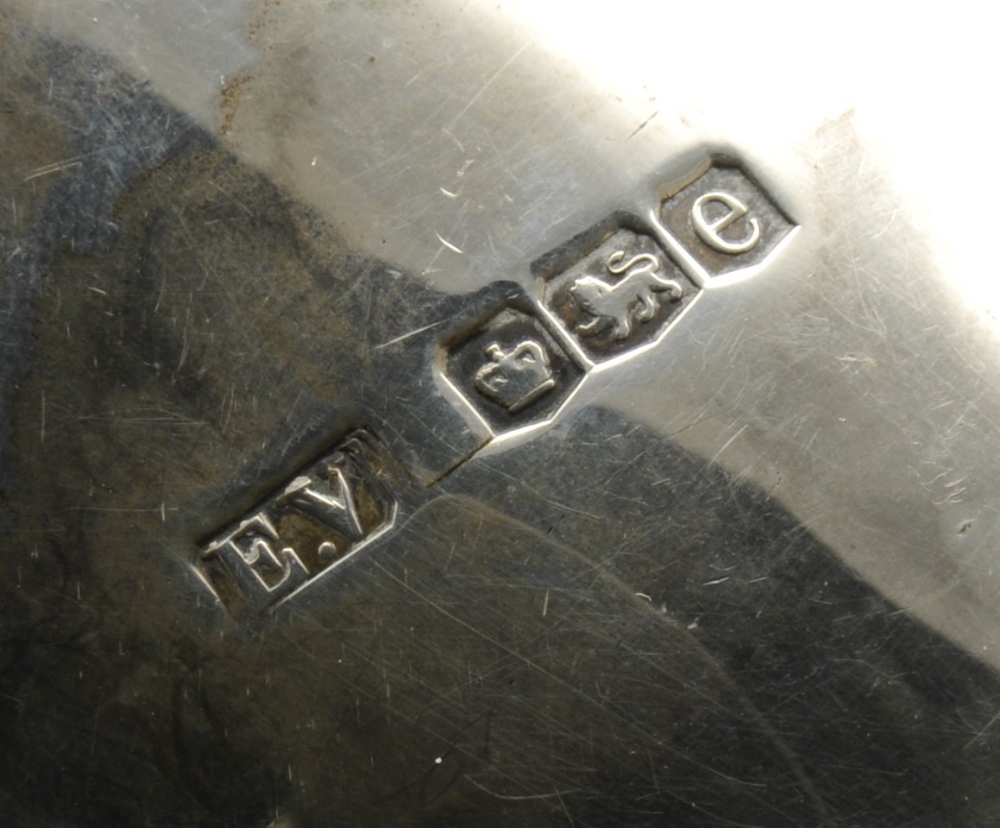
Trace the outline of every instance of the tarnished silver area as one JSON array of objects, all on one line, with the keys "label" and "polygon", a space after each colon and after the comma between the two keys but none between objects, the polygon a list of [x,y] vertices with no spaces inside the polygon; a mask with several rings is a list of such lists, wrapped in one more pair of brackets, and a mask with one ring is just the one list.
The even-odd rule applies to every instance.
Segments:
[{"label": "tarnished silver area", "polygon": [[612,7],[523,2],[260,0],[0,0],[0,805],[5,826],[310,828],[314,826],[767,826],[993,826],[1000,811],[1000,520],[1000,293],[977,221],[991,214],[997,166],[967,159],[991,134],[992,26],[968,12],[843,5],[801,10],[757,1],[728,7],[623,0]]}]

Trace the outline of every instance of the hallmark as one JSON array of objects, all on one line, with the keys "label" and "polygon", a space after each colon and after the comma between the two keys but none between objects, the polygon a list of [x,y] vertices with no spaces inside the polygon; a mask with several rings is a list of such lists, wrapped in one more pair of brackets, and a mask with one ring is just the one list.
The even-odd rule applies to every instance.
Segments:
[{"label": "hallmark", "polygon": [[[483,289],[452,327],[437,338],[435,377],[466,420],[476,420],[475,439],[493,439],[553,420],[571,399],[589,372],[604,369],[659,344],[695,301],[711,292],[713,277],[755,273],[797,227],[759,183],[732,161],[714,159],[641,215],[619,210],[536,259],[531,266],[536,292],[531,296],[519,281],[498,281]],[[340,565],[393,528],[398,506],[387,482],[402,472],[383,445],[367,431],[356,431],[339,442],[333,451],[300,472],[199,550],[194,566],[235,619],[251,618],[280,603]],[[436,321],[413,332],[418,334],[442,324]],[[410,338],[403,334],[386,345]]]},{"label": "hallmark", "polygon": [[495,434],[550,418],[575,389],[583,375],[582,367],[575,362],[544,325],[527,298],[520,295],[505,297],[483,311],[480,317],[467,324],[463,333],[444,343],[444,375],[467,403]]},{"label": "hallmark", "polygon": [[497,342],[492,342],[485,350],[490,360],[477,371],[474,378],[475,389],[513,414],[534,402],[557,385],[552,373],[548,352],[539,341],[528,338],[506,350]]},{"label": "hallmark", "polygon": [[582,236],[585,241],[572,246],[578,252],[562,261],[562,268],[543,274],[543,303],[572,337],[587,357],[595,362],[601,362],[657,340],[677,316],[699,293],[698,287],[688,279],[649,235],[612,224],[604,233],[591,232]]},{"label": "hallmark", "polygon": [[[761,237],[761,227],[759,219],[755,216],[748,216],[750,210],[744,203],[729,193],[715,191],[698,196],[691,209],[692,224],[699,238],[713,250],[731,255],[736,255],[748,252],[759,244]],[[746,217],[747,233],[744,238],[732,241],[723,237],[722,232],[738,220]],[[720,205],[725,209],[715,219],[710,220],[705,216],[709,205]]]},{"label": "hallmark", "polygon": [[204,546],[195,564],[234,618],[249,618],[282,601],[326,571],[346,560],[391,527],[395,514],[395,502],[383,480],[384,448],[367,431],[350,434],[330,453],[288,482],[236,525]]},{"label": "hallmark", "polygon": [[669,301],[677,301],[683,297],[684,289],[678,280],[662,278],[656,274],[662,264],[658,256],[646,253],[633,256],[626,264],[618,265],[626,254],[620,250],[610,256],[605,265],[607,272],[613,275],[624,275],[620,281],[611,283],[600,277],[587,275],[577,279],[569,286],[569,292],[577,303],[593,319],[577,325],[576,331],[587,336],[594,335],[610,325],[615,339],[624,340],[632,334],[633,322],[650,322],[659,310],[658,294],[665,292]]},{"label": "hallmark", "polygon": [[692,257],[701,276],[710,278],[728,274],[761,264],[795,226],[767,193],[740,168],[716,161],[706,172],[661,204],[660,219],[665,228]]}]

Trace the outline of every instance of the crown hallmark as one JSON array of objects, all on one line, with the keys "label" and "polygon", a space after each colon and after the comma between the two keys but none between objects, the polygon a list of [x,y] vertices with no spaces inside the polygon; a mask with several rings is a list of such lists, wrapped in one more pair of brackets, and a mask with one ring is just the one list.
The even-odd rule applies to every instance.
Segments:
[{"label": "crown hallmark", "polygon": [[491,361],[483,365],[474,375],[475,390],[511,413],[515,413],[534,402],[556,386],[547,352],[543,345],[534,339],[526,339],[505,351],[498,342],[493,342],[484,351]]}]

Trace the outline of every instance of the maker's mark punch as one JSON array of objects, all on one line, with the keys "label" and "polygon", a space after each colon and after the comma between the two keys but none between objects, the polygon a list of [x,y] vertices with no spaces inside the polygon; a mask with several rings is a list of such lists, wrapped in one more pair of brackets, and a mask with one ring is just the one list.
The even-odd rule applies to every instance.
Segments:
[{"label": "maker's mark punch", "polygon": [[385,448],[368,433],[359,431],[348,436],[331,452],[291,480],[235,526],[207,544],[198,556],[197,567],[233,616],[248,618],[285,599],[325,571],[339,565],[392,526],[396,505],[382,474],[387,455]]}]

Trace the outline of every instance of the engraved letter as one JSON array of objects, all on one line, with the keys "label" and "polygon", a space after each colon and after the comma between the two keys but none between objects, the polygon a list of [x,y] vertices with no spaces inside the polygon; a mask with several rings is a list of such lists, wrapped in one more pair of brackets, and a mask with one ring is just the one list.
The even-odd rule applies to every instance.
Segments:
[{"label": "engraved letter", "polygon": [[[759,243],[761,236],[760,224],[757,218],[751,216],[748,220],[750,232],[743,240],[734,242],[724,239],[719,233],[749,213],[749,208],[737,198],[727,193],[718,191],[704,194],[694,202],[691,213],[695,231],[701,240],[710,247],[720,252],[732,255],[744,253],[752,249]],[[714,202],[724,205],[729,210],[720,217],[710,221],[705,216],[705,206]]]},{"label": "engraved letter", "polygon": [[[277,556],[270,543],[278,541],[278,533],[267,515],[262,511],[240,524],[235,531],[209,546],[202,555],[202,559],[220,558],[246,601],[242,614],[247,616],[255,614],[284,598],[308,580],[309,573],[293,549],[286,547]],[[281,579],[272,586],[261,576],[261,570],[282,571]]]},{"label": "engraved letter", "polygon": [[299,476],[289,484],[277,501],[282,505],[290,505],[346,536],[350,541],[357,541],[363,538],[364,532],[353,494],[344,474],[341,469],[331,465],[328,469],[328,478],[325,484],[318,482],[307,476]]}]

